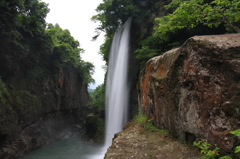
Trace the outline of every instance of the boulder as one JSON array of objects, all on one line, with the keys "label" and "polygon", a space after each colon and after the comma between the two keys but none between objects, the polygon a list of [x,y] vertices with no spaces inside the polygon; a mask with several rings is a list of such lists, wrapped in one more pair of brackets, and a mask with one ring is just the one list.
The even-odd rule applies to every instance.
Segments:
[{"label": "boulder", "polygon": [[240,111],[239,113],[240,102],[240,34],[227,34],[223,35],[194,36],[190,38],[179,48],[171,50],[159,56],[153,58],[148,61],[145,67],[140,74],[138,86],[139,94],[138,92],[139,110],[149,118],[153,120],[155,125],[159,128],[167,129],[172,134],[183,140],[191,142],[199,138],[206,139],[211,144],[215,144],[225,152],[231,152],[237,139],[229,132],[240,128]]}]

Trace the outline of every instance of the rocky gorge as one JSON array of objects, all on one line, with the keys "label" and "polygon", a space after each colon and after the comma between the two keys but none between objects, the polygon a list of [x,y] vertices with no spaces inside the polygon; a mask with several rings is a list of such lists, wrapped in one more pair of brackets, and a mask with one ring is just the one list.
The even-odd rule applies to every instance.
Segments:
[{"label": "rocky gorge", "polygon": [[[179,48],[174,49],[167,52],[162,55],[154,57],[147,62],[145,67],[141,72],[139,76],[138,91],[139,113],[146,115],[148,119],[152,120],[155,126],[161,129],[166,129],[175,137],[183,141],[191,143],[197,139],[207,139],[207,142],[220,148],[220,153],[225,154],[232,154],[235,146],[239,144],[238,139],[229,132],[239,129],[240,74],[239,70],[240,66],[240,34],[225,34],[223,35],[217,35],[195,36],[190,38]],[[113,138],[113,143],[106,153],[107,158],[115,158],[110,156],[126,152],[125,158],[130,158],[134,154],[129,152],[135,152],[135,146],[130,146],[126,149],[122,147],[118,148],[119,145],[130,145],[135,143],[129,138],[129,132],[124,134],[125,130]],[[135,153],[140,153],[143,151],[149,152],[152,150],[147,148],[145,150],[141,149]],[[132,131],[136,134],[141,133],[136,129]],[[150,140],[145,140],[146,144],[149,144]],[[158,142],[153,145],[158,147]],[[156,140],[161,140],[157,136]],[[162,158],[154,156],[153,158]]]},{"label": "rocky gorge", "polygon": [[16,76],[7,82],[1,81],[1,89],[6,91],[1,94],[5,97],[5,102],[1,102],[1,112],[0,151],[0,159],[12,159],[17,158],[30,151],[43,146],[54,141],[85,133],[85,129],[86,117],[89,112],[89,108],[87,107],[89,100],[89,95],[87,91],[87,86],[83,81],[81,75],[73,65],[69,63],[65,66],[59,69],[55,75],[44,78],[30,79],[30,77],[23,76],[21,71],[17,72]]}]

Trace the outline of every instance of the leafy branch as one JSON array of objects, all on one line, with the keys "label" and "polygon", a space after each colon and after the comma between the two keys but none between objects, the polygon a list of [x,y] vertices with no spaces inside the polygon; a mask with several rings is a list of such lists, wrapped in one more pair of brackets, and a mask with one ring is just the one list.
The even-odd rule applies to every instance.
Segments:
[{"label": "leafy branch", "polygon": [[200,24],[206,25],[209,27],[217,27],[221,24],[225,24],[227,30],[231,31],[232,28],[236,33],[240,33],[240,28],[236,25],[239,25],[240,17],[240,1],[236,0],[215,0],[210,3],[206,3],[202,0],[194,0],[182,1],[176,0],[165,7],[168,9],[174,9],[173,13],[163,17],[154,19],[157,23],[155,35],[160,36],[158,37],[164,36],[170,32],[174,32],[176,30],[186,28],[193,28]]}]

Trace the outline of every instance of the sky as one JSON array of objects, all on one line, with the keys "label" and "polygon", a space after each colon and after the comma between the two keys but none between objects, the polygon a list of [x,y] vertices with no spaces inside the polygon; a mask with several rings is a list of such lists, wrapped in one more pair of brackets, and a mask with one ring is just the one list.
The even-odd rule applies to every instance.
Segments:
[{"label": "sky", "polygon": [[84,49],[85,51],[81,56],[83,60],[93,63],[95,67],[95,71],[93,77],[95,80],[95,84],[90,84],[88,88],[95,89],[99,85],[103,83],[104,79],[105,71],[102,67],[105,66],[105,62],[102,60],[102,56],[99,54],[99,50],[100,46],[104,41],[104,33],[102,33],[100,37],[95,41],[91,41],[93,36],[96,35],[94,31],[98,24],[91,21],[91,17],[96,14],[95,8],[103,1],[101,0],[46,0],[41,0],[46,3],[47,3],[50,10],[46,18],[46,22],[54,24],[58,23],[62,29],[68,29],[73,37],[80,42],[80,47]]}]

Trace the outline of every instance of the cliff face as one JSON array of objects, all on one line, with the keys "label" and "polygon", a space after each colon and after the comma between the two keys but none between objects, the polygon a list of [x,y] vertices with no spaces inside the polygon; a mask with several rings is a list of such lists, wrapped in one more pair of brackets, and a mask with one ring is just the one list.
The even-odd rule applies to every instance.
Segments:
[{"label": "cliff face", "polygon": [[226,152],[231,152],[233,147],[236,142],[235,138],[229,132],[240,128],[239,124],[240,88],[240,34],[227,34],[225,35],[196,36],[187,40],[182,47],[169,51],[162,55],[153,58],[148,61],[145,67],[140,74],[138,87],[139,91],[138,97],[139,99],[139,111],[147,115],[149,119],[152,119],[157,127],[169,130],[171,134],[175,135],[181,139],[188,141],[193,141],[197,138],[207,139],[208,143],[215,144]]},{"label": "cliff face", "polygon": [[67,64],[52,75],[43,77],[35,77],[27,76],[23,72],[23,70],[18,70],[14,76],[10,76],[3,78],[0,82],[0,98],[1,102],[0,113],[1,117],[0,126],[0,159],[11,158],[17,158],[23,154],[40,147],[55,140],[66,138],[78,134],[84,134],[85,128],[86,116],[89,112],[87,105],[89,101],[89,96],[87,90],[87,85],[84,83],[80,73],[72,64]]}]

